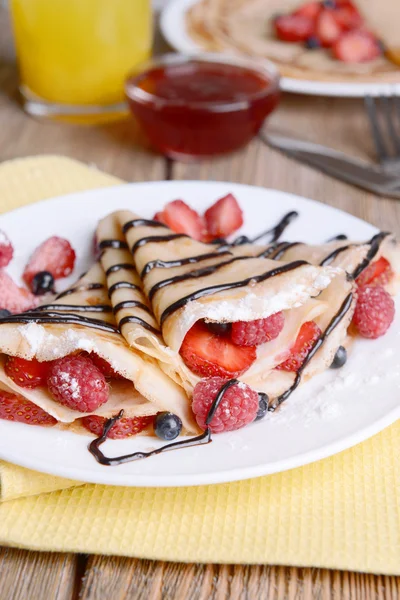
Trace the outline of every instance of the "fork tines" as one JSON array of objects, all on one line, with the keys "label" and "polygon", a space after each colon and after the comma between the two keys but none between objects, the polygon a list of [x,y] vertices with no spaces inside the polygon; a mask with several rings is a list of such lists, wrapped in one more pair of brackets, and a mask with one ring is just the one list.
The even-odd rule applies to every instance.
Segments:
[{"label": "fork tines", "polygon": [[400,173],[400,97],[393,95],[388,96],[365,96],[365,105],[370,124],[371,130],[376,151],[379,161],[384,170],[388,171]]}]

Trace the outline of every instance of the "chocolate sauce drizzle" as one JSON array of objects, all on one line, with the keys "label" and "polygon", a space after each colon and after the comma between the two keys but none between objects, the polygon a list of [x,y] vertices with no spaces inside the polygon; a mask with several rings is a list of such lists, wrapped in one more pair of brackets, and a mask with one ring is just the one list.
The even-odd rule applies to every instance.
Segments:
[{"label": "chocolate sauce drizzle", "polygon": [[268,411],[273,412],[293,393],[300,383],[303,372],[310,361],[331,333],[334,330],[344,317],[352,305],[353,293],[350,292],[346,297],[336,314],[334,315],[325,331],[320,335],[314,343],[304,362],[296,374],[295,380],[291,387],[278,397],[274,401],[268,408]]},{"label": "chocolate sauce drizzle", "polygon": [[32,322],[42,324],[63,324],[80,325],[113,333],[119,333],[118,327],[104,321],[79,315],[68,313],[47,312],[43,314],[33,311],[28,311],[20,314],[10,315],[1,319],[1,323],[30,323]]},{"label": "chocolate sauce drizzle", "polygon": [[280,260],[289,249],[301,244],[301,242],[279,242],[272,245],[256,256],[259,258],[269,258],[273,260]]},{"label": "chocolate sauce drizzle", "polygon": [[55,299],[58,300],[69,295],[79,292],[84,292],[94,290],[104,289],[104,285],[100,283],[91,283],[83,285],[77,286],[76,286],[58,294]]},{"label": "chocolate sauce drizzle", "polygon": [[339,234],[337,235],[332,237],[327,240],[327,242],[340,241],[344,241],[348,239],[348,236],[345,234]]},{"label": "chocolate sauce drizzle", "polygon": [[270,243],[277,242],[285,230],[290,224],[290,223],[300,215],[297,211],[290,211],[282,217],[282,219],[273,227],[258,235],[254,238],[250,239],[246,236],[241,236],[235,239],[232,244],[234,246],[246,244],[250,243],[254,243],[267,236],[270,236]]},{"label": "chocolate sauce drizzle", "polygon": [[203,261],[215,258],[217,256],[229,255],[233,254],[228,250],[224,250],[226,248],[222,247],[215,250],[214,252],[197,255],[183,259],[180,259],[168,261],[163,261],[159,259],[152,261],[148,262],[143,269],[141,273],[140,277],[143,278],[154,268],[171,268],[183,266],[189,264],[196,264]]},{"label": "chocolate sauce drizzle", "polygon": [[152,220],[142,219],[138,218],[140,219],[136,219],[126,222],[123,227],[123,231],[124,235],[129,231],[129,229],[140,226],[153,227],[161,227],[166,228],[166,225],[158,221]]},{"label": "chocolate sauce drizzle", "polygon": [[31,310],[30,312],[39,312],[58,311],[62,312],[66,311],[81,312],[90,312],[109,313],[113,311],[110,305],[84,305],[62,304],[48,304],[46,305],[42,305]]},{"label": "chocolate sauce drizzle", "polygon": [[132,308],[137,307],[149,313],[150,314],[152,314],[151,311],[148,306],[143,303],[139,301],[131,300],[127,300],[129,301],[124,301],[117,304],[116,304],[114,308],[112,309],[114,314],[117,314],[120,310],[128,308]]},{"label": "chocolate sauce drizzle", "polygon": [[134,265],[130,263],[120,263],[113,265],[108,268],[105,273],[106,277],[107,277],[111,274],[119,271],[120,270],[126,270],[131,271],[135,270]]},{"label": "chocolate sauce drizzle", "polygon": [[102,435],[91,442],[88,447],[89,451],[100,464],[107,466],[115,466],[129,462],[133,462],[142,459],[163,453],[171,450],[180,449],[207,444],[212,441],[210,428],[208,427],[214,416],[227,390],[232,386],[239,383],[237,379],[230,379],[222,386],[210,407],[206,420],[207,427],[201,435],[189,439],[168,444],[149,452],[137,452],[117,457],[106,457],[99,447],[106,441],[109,432],[115,423],[123,417],[124,411],[122,410],[115,416],[107,420],[103,429]]},{"label": "chocolate sauce drizzle", "polygon": [[306,261],[299,260],[284,265],[268,271],[258,276],[253,276],[237,282],[216,285],[201,289],[180,299],[169,306],[163,311],[160,320],[161,326],[167,318],[176,311],[184,306],[190,301],[219,292],[231,289],[234,289],[247,286],[250,282],[259,283],[268,279],[308,264]]},{"label": "chocolate sauce drizzle", "polygon": [[111,248],[114,249],[127,249],[129,248],[128,244],[124,241],[119,240],[115,239],[110,239],[106,240],[103,240],[103,241],[99,243],[99,249],[102,250]]},{"label": "chocolate sauce drizzle", "polygon": [[187,234],[179,234],[176,233],[162,236],[150,236],[144,237],[140,239],[135,243],[131,249],[132,256],[134,255],[138,249],[149,243],[154,243],[167,242],[178,239],[183,238],[188,238]]},{"label": "chocolate sauce drizzle", "polygon": [[357,278],[362,272],[371,262],[376,255],[379,250],[381,243],[389,234],[390,236],[389,232],[380,232],[373,236],[369,242],[370,248],[365,258],[356,268],[351,275],[353,279],[357,279]]},{"label": "chocolate sauce drizzle", "polygon": [[116,290],[124,288],[127,289],[131,289],[136,290],[142,292],[141,288],[137,285],[127,281],[120,281],[110,286],[108,293],[109,298],[111,298],[113,294]]},{"label": "chocolate sauce drizzle", "polygon": [[332,263],[335,258],[340,254],[348,250],[355,245],[350,244],[338,248],[334,250],[330,253],[320,262],[320,266],[326,266]]},{"label": "chocolate sauce drizzle", "polygon": [[160,335],[160,331],[139,317],[133,316],[127,316],[122,318],[119,322],[119,329],[120,329],[125,325],[129,323],[134,323],[140,325],[144,328],[156,335]]}]

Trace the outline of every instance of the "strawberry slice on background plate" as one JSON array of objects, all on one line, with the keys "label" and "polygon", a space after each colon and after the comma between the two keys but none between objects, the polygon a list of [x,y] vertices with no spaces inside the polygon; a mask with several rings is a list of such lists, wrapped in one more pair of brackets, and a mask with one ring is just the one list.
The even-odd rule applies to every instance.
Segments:
[{"label": "strawberry slice on background plate", "polygon": [[243,347],[235,345],[230,339],[229,336],[216,334],[207,327],[206,323],[199,321],[188,331],[185,337],[180,350],[180,354],[187,367],[196,374],[202,377],[210,377],[217,376],[229,378],[236,377],[242,374],[252,365],[256,358],[256,348],[252,346]]},{"label": "strawberry slice on background plate", "polygon": [[227,237],[239,229],[243,224],[243,212],[233,194],[229,193],[214,203],[211,207],[207,209],[204,216],[209,234],[211,239]]},{"label": "strawberry slice on background plate", "polygon": [[274,25],[276,34],[279,39],[286,42],[304,42],[314,34],[315,26],[314,19],[300,14],[290,14],[286,15],[281,15],[274,20]]},{"label": "strawberry slice on background plate", "polygon": [[18,286],[6,272],[0,269],[0,309],[4,309],[9,311],[12,313],[20,313],[37,306],[38,302],[37,298],[28,290]]},{"label": "strawberry slice on background plate", "polygon": [[308,18],[312,20],[316,20],[316,19],[323,8],[321,1],[310,1],[312,2],[307,2],[301,6],[292,13],[295,16],[300,16]]},{"label": "strawberry slice on background plate", "polygon": [[315,27],[315,34],[323,47],[330,48],[340,37],[343,31],[342,27],[336,18],[335,10],[328,9],[324,9],[318,16]]},{"label": "strawberry slice on background plate", "polygon": [[359,63],[371,61],[381,56],[382,52],[379,42],[374,35],[367,31],[361,30],[353,30],[348,32],[343,33],[335,43],[332,48],[333,56],[339,60],[350,63]]}]

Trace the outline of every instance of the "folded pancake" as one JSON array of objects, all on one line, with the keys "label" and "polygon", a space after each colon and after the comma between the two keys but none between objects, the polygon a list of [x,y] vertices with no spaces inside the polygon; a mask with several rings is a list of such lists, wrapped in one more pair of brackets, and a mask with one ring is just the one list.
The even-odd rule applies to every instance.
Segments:
[{"label": "folded pancake", "polygon": [[[109,299],[104,273],[101,265],[97,264],[71,288],[62,293],[53,301],[34,310],[0,319],[0,387],[19,393],[40,407],[62,423],[79,425],[78,419],[89,414],[94,414],[108,418],[116,414],[123,408],[125,417],[148,416],[167,410],[179,415],[188,433],[199,430],[193,420],[188,400],[183,390],[164,374],[155,360],[134,350],[127,345],[117,326]],[[92,413],[83,413],[60,404],[54,399],[45,387],[31,389],[20,387],[5,374],[4,366],[7,356],[15,356],[29,360],[49,361],[80,352],[96,353],[102,358],[123,378],[109,381],[109,397],[106,403]]]},{"label": "folded pancake", "polygon": [[375,235],[366,242],[357,242],[344,239],[338,239],[319,245],[312,245],[299,242],[291,242],[279,241],[263,246],[251,243],[233,247],[232,252],[240,255],[245,254],[253,256],[263,256],[273,260],[286,261],[303,260],[315,265],[329,265],[341,268],[354,277],[358,277],[371,265],[375,264],[381,259],[385,259],[387,268],[390,269],[390,275],[384,283],[384,287],[392,295],[397,295],[400,285],[400,245],[393,234],[382,232]]},{"label": "folded pancake", "polygon": [[[276,38],[273,23],[274,17],[278,14],[288,14],[303,4],[300,0],[199,0],[186,12],[186,25],[188,33],[194,41],[208,51],[215,51],[238,55],[242,54],[262,58],[268,58],[274,62],[283,76],[309,80],[361,82],[377,81],[382,82],[399,82],[399,71],[397,66],[383,56],[368,62],[354,63],[338,61],[325,49],[307,49],[303,43],[286,43]],[[368,29],[376,32],[378,36],[390,26],[395,32],[397,22],[392,20],[390,11],[382,11],[379,4],[371,9],[374,0],[360,0],[360,9],[366,18]],[[378,22],[372,14],[380,11],[379,27],[374,26]],[[386,19],[386,26],[381,22]],[[390,47],[395,47],[393,41]]]},{"label": "folded pancake", "polygon": [[[345,340],[354,307],[352,292],[353,284],[342,269],[336,267],[311,265],[302,260],[283,262],[240,254],[240,247],[215,246],[198,242],[182,234],[176,234],[160,223],[143,219],[128,211],[119,211],[107,217],[100,223],[97,233],[103,251],[101,261],[105,271],[117,320],[129,344],[159,359],[163,369],[183,385],[189,394],[200,378],[183,361],[179,353],[186,335],[193,325],[199,321],[222,323],[262,319],[281,311],[285,313],[285,326],[278,338],[257,348],[257,360],[239,378],[244,381],[251,381],[255,390],[276,394],[290,386],[295,377],[292,373],[278,373],[279,385],[274,382],[269,386],[268,376],[275,367],[286,359],[302,325],[312,319],[324,327],[328,325],[348,297],[348,305],[335,330],[324,342],[307,367],[308,374],[316,371],[319,358],[323,369],[329,365],[338,346]],[[153,314],[161,332],[153,331],[155,324],[144,310],[139,315],[137,302],[146,303],[146,296],[151,304]],[[116,297],[115,284],[129,282],[138,287],[120,287],[125,296]],[[130,314],[132,318],[131,322],[120,322]],[[117,309],[122,300],[125,312]],[[141,280],[143,292],[138,290]]]}]

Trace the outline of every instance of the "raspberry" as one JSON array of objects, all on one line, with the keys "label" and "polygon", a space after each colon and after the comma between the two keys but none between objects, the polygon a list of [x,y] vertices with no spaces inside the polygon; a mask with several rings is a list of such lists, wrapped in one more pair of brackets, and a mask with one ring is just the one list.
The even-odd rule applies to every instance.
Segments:
[{"label": "raspberry", "polygon": [[272,340],[278,337],[283,328],[285,319],[282,312],[278,312],[267,318],[248,322],[239,321],[232,324],[231,335],[231,339],[234,344],[241,346],[256,346]]},{"label": "raspberry", "polygon": [[38,272],[47,271],[56,279],[66,277],[71,274],[75,263],[75,253],[68,240],[54,236],[45,241],[35,250],[28,263],[25,269],[23,276],[24,281],[30,286],[33,278]]},{"label": "raspberry", "polygon": [[9,356],[6,361],[5,366],[5,374],[19,386],[25,388],[34,388],[46,385],[46,382],[49,370],[53,362],[40,362],[35,359],[31,360],[27,360],[22,358]]},{"label": "raspberry", "polygon": [[113,369],[111,365],[106,360],[93,352],[88,355],[91,360],[94,364],[103,374],[106,378],[115,379],[124,379],[121,375]]},{"label": "raspberry", "polygon": [[[154,421],[154,415],[152,416],[126,418],[122,418],[115,423],[108,433],[108,438],[113,439],[123,439],[139,433],[142,431]],[[95,415],[91,415],[81,419],[81,423],[85,428],[98,437],[102,435],[105,423],[106,423],[107,419],[103,417]]]},{"label": "raspberry", "polygon": [[[255,420],[259,407],[259,401],[258,394],[247,385],[241,382],[228,388],[224,395],[222,400],[209,426],[212,432],[217,433],[239,429]],[[195,386],[193,394],[192,409],[198,424],[202,429],[207,429],[206,421],[209,410],[218,393],[227,380],[220,377],[211,377],[213,378],[203,379]]]},{"label": "raspberry", "polygon": [[38,301],[32,293],[26,289],[18,287],[16,283],[12,279],[5,271],[0,270],[0,309],[5,309],[13,313],[20,313],[37,306]]},{"label": "raspberry", "polygon": [[9,393],[3,390],[0,390],[0,419],[19,422],[31,425],[52,426],[56,424],[57,420],[30,401],[17,394]]},{"label": "raspberry", "polygon": [[310,321],[303,324],[301,327],[297,337],[295,343],[291,349],[291,353],[288,359],[277,366],[276,369],[293,372],[297,372],[303,364],[314,343],[322,333],[320,329],[314,321]]},{"label": "raspberry", "polygon": [[89,358],[81,355],[72,355],[56,360],[51,366],[47,380],[48,388],[55,400],[73,410],[90,413],[94,411],[108,400],[109,390],[105,377]]},{"label": "raspberry", "polygon": [[5,233],[0,229],[0,268],[6,267],[12,259],[14,252],[13,247],[9,239]]},{"label": "raspberry", "polygon": [[358,293],[358,297],[355,312],[353,318],[353,322],[360,335],[367,338],[375,339],[385,334],[393,321],[395,313],[395,306],[393,300],[383,287],[371,285],[359,286]]}]

